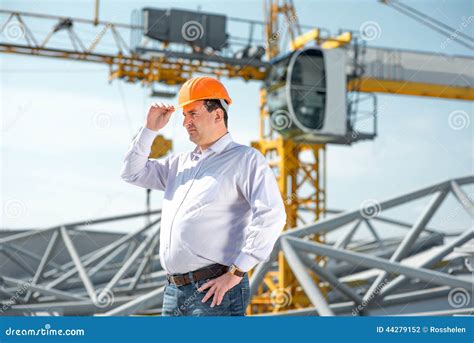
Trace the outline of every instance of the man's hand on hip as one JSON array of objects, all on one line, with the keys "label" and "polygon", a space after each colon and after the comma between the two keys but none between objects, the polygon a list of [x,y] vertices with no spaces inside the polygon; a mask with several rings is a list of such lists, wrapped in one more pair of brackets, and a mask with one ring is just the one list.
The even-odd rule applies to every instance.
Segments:
[{"label": "man's hand on hip", "polygon": [[226,292],[238,284],[239,284],[243,277],[236,276],[228,272],[216,278],[209,281],[200,287],[197,291],[201,292],[206,289],[209,288],[206,294],[202,300],[204,304],[210,297],[214,295],[213,300],[210,306],[212,309],[216,304],[219,306],[223,299]]}]

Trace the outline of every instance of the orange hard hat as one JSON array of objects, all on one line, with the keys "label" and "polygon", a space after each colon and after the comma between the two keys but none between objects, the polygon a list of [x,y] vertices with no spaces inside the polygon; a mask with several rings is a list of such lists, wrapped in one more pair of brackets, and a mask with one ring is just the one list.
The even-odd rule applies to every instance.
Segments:
[{"label": "orange hard hat", "polygon": [[[221,100],[221,104],[226,105],[230,105],[232,101],[224,85],[217,79],[210,77],[203,76],[201,77],[197,77],[187,80],[182,86],[178,95],[178,108],[185,106],[195,101],[210,99],[217,99]],[[224,104],[222,100],[226,100]],[[223,107],[227,110],[227,106]]]}]

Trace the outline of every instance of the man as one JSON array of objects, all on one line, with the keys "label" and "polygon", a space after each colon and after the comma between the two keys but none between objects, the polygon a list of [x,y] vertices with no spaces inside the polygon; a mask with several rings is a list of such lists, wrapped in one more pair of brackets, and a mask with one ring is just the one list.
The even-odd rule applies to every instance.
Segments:
[{"label": "man", "polygon": [[122,179],[141,188],[164,190],[160,237],[160,262],[168,274],[164,295],[162,314],[166,316],[173,315],[244,315],[249,301],[249,282],[247,272],[258,263],[267,259],[286,221],[284,206],[274,175],[263,156],[257,150],[234,142],[227,128],[227,111],[232,101],[221,82],[211,77],[198,77],[188,80],[182,87],[178,95],[179,107],[183,107],[183,124],[196,147],[193,152],[182,153],[157,160],[149,160],[150,147],[157,134],[168,122],[175,109],[173,105],[153,104],[150,108],[144,126],[134,139],[126,155],[121,173]]}]

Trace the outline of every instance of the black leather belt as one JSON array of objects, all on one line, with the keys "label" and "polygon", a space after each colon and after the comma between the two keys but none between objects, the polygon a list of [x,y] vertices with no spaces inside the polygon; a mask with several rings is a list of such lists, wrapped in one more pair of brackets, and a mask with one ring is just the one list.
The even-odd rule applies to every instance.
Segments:
[{"label": "black leather belt", "polygon": [[183,274],[167,274],[167,278],[168,282],[175,284],[177,286],[182,286],[190,284],[194,281],[195,282],[205,279],[210,279],[215,278],[224,274],[228,271],[229,267],[224,265],[218,264],[213,264],[191,272]]}]

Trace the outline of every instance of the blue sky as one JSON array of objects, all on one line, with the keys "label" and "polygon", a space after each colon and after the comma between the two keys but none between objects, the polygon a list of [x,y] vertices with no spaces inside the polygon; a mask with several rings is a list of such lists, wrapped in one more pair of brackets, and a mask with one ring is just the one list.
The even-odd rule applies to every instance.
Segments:
[{"label": "blue sky", "polygon": [[[145,191],[124,183],[119,176],[120,167],[132,135],[142,125],[150,99],[148,90],[137,84],[127,84],[118,81],[108,82],[108,68],[102,65],[25,56],[1,54],[1,101],[2,135],[1,148],[2,214],[1,227],[17,228],[28,227],[45,227],[61,223],[144,210]],[[327,188],[329,208],[346,209],[358,208],[365,199],[382,200],[447,179],[473,174],[474,123],[472,102],[402,96],[379,95],[379,135],[374,141],[358,143],[352,146],[328,146]],[[326,28],[335,34],[341,29],[357,30],[366,21],[376,21],[381,28],[380,36],[368,45],[472,56],[473,52],[453,42],[442,48],[446,38],[376,1],[296,1],[297,14],[301,23]],[[148,6],[196,9],[250,19],[263,20],[262,1],[189,1],[183,2],[101,1],[100,19],[129,23],[131,10]],[[258,138],[258,97],[259,83],[235,80],[224,80],[234,101],[229,116],[230,131],[235,141],[247,144]],[[40,4],[23,1],[3,1],[0,6],[4,9],[88,18],[92,18],[94,1],[75,2],[45,1]],[[471,0],[456,1],[411,1],[412,6],[455,28],[474,12]],[[443,210],[435,220],[440,226],[455,230],[467,228],[473,224],[452,199],[448,199]],[[164,133],[166,137],[173,138],[175,151],[190,150],[193,145],[189,142],[178,114],[172,118]],[[468,113],[470,125],[460,130],[453,130],[447,119],[454,110]],[[426,202],[418,202],[404,211],[407,219],[414,220]],[[160,207],[161,194],[157,192],[152,195],[154,208]],[[471,21],[465,33],[472,36],[474,25]],[[474,187],[466,187],[466,191],[473,196]],[[44,33],[48,27],[38,28],[38,34]]]}]

